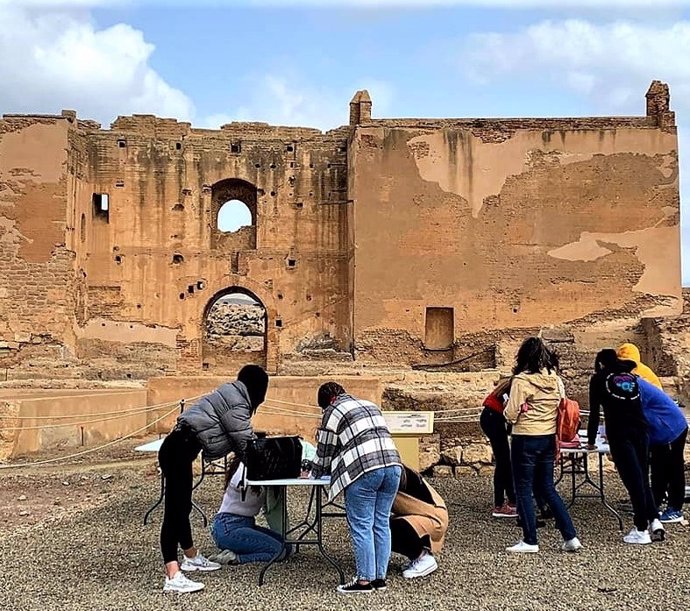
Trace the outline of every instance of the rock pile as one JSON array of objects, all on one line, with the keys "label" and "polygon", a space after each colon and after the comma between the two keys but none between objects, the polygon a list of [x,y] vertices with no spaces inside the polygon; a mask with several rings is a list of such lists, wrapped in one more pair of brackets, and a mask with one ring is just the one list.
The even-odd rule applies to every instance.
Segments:
[{"label": "rock pile", "polygon": [[263,307],[257,304],[240,304],[224,301],[219,301],[211,309],[206,321],[206,329],[207,339],[211,343],[232,349],[242,351],[263,349],[265,329],[265,311]]}]

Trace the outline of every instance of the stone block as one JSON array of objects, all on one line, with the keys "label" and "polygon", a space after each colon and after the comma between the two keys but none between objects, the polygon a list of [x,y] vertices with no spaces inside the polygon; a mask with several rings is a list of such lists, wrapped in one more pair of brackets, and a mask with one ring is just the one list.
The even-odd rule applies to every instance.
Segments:
[{"label": "stone block", "polygon": [[455,446],[447,449],[442,452],[442,456],[445,462],[450,465],[457,466],[462,464],[462,460],[463,450],[462,446]]},{"label": "stone block", "polygon": [[438,465],[433,468],[432,473],[433,477],[442,478],[449,478],[454,476],[453,467],[446,465]]},{"label": "stone block", "polygon": [[494,472],[494,467],[489,465],[481,465],[478,470],[478,474],[483,477],[492,477]]},{"label": "stone block", "polygon": [[492,464],[492,453],[490,445],[475,443],[469,445],[464,448],[462,456],[463,464],[478,464],[476,463],[488,464]]},{"label": "stone block", "polygon": [[461,479],[465,477],[473,477],[477,475],[477,471],[474,467],[467,465],[463,465],[455,468],[455,475],[456,479]]}]

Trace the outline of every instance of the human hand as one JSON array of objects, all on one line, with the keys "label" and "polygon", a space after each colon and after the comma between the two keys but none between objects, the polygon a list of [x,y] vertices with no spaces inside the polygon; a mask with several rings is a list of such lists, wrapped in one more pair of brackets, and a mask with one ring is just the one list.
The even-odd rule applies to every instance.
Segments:
[{"label": "human hand", "polygon": [[307,470],[302,470],[300,474],[300,478],[303,479],[307,479],[311,478],[311,471]]},{"label": "human hand", "polygon": [[589,444],[589,442],[586,446],[586,449],[589,450],[597,450],[597,445],[595,444]]}]

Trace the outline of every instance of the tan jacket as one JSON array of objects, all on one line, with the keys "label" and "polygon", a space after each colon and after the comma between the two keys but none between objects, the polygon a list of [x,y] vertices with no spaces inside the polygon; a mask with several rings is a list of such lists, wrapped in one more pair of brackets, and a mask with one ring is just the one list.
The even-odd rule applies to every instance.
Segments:
[{"label": "tan jacket", "polygon": [[514,376],[508,402],[504,414],[506,419],[513,424],[513,435],[547,435],[556,433],[558,410],[560,400],[565,394],[563,384],[559,376],[555,372],[549,373],[546,369],[537,374],[523,373]]},{"label": "tan jacket", "polygon": [[402,492],[397,492],[392,509],[393,516],[392,520],[404,520],[410,524],[419,537],[429,536],[431,543],[432,554],[440,551],[443,545],[448,525],[448,514],[445,502],[434,488],[424,480],[425,485],[432,496],[433,504],[427,503]]}]

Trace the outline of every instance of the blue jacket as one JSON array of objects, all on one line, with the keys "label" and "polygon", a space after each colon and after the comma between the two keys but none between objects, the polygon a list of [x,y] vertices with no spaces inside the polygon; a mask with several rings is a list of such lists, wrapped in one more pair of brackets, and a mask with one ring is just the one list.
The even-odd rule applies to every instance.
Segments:
[{"label": "blue jacket", "polygon": [[688,423],[682,410],[665,392],[638,376],[642,408],[644,415],[649,425],[649,439],[650,445],[658,445],[669,444],[678,438],[688,427]]}]

